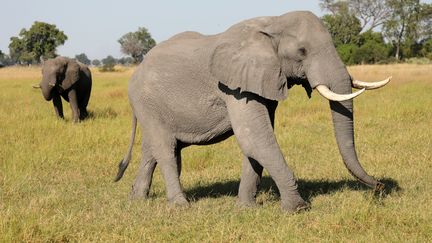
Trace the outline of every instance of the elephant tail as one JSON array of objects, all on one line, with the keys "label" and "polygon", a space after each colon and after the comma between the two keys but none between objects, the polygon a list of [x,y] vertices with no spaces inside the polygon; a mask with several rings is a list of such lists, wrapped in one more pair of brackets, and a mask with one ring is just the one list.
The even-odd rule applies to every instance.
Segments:
[{"label": "elephant tail", "polygon": [[130,142],[127,153],[126,154],[124,157],[120,162],[118,168],[119,166],[118,172],[114,181],[115,182],[119,181],[122,177],[124,173],[128,166],[131,159],[132,150],[135,138],[137,121],[135,114],[133,114],[132,119],[132,129]]}]

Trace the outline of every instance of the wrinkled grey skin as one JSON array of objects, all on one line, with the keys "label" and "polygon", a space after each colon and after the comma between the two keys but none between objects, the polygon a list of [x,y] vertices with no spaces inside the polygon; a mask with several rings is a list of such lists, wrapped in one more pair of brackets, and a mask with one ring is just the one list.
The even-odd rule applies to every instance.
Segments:
[{"label": "wrinkled grey skin", "polygon": [[69,58],[63,57],[56,57],[56,58],[45,61],[42,70],[42,81],[40,82],[40,86],[44,98],[48,101],[52,100],[57,117],[64,118],[61,97],[63,97],[68,103],[69,101],[72,111],[72,121],[77,122],[84,119],[88,116],[87,107],[91,93],[92,79],[90,71],[86,65]]},{"label": "wrinkled grey skin", "polygon": [[[317,85],[324,84],[334,92],[341,94],[351,94],[351,78],[336,52],[330,35],[318,17],[309,12],[292,12],[278,17],[263,17],[247,20],[233,26],[223,33],[210,36],[205,36],[195,32],[185,32],[177,35],[153,48],[135,72],[129,84],[129,97],[134,116],[131,146],[120,165],[116,181],[121,178],[129,162],[137,119],[142,130],[142,148],[143,158],[131,194],[132,198],[147,198],[156,163],[160,165],[166,185],[168,201],[180,205],[188,205],[179,180],[181,165],[180,152],[182,148],[194,144],[210,144],[218,142],[234,134],[244,155],[239,194],[239,203],[246,206],[253,205],[264,166],[274,180],[281,194],[282,208],[290,213],[307,208],[307,204],[299,194],[293,172],[289,169],[273,133],[274,115],[278,101],[286,99],[288,89],[295,84],[302,84],[309,95]],[[382,184],[366,174],[358,161],[354,145],[353,126],[353,104],[350,100],[341,102],[330,101],[330,105],[337,142],[343,159],[348,169],[357,179],[374,188],[382,188]]]}]

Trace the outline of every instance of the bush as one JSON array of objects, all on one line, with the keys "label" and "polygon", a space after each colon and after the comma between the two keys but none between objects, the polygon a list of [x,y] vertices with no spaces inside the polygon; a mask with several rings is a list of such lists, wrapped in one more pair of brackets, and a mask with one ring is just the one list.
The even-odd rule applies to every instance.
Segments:
[{"label": "bush", "polygon": [[424,57],[420,58],[414,57],[415,58],[410,58],[405,60],[406,63],[413,64],[432,64],[432,60],[428,58]]},{"label": "bush", "polygon": [[117,63],[117,60],[113,57],[110,55],[103,59],[102,60],[103,65],[98,69],[102,72],[110,72],[115,71],[115,68],[114,68]]},{"label": "bush", "polygon": [[388,57],[389,50],[386,45],[372,41],[367,41],[367,42],[358,48],[353,54],[353,59],[354,63],[361,64],[371,64],[385,61]]},{"label": "bush", "polygon": [[353,56],[356,51],[357,51],[358,47],[357,45],[353,44],[345,44],[337,47],[337,51],[343,62],[347,65],[349,65],[356,64],[354,59]]}]

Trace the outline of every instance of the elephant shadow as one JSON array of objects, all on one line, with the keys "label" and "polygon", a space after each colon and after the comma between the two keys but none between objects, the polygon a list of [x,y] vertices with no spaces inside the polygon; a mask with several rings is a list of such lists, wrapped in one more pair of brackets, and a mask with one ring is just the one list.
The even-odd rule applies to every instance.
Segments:
[{"label": "elephant shadow", "polygon": [[104,119],[109,118],[107,119],[115,118],[118,116],[118,112],[114,110],[114,109],[110,107],[105,107],[107,108],[97,108],[94,110],[89,110],[88,113],[89,113],[87,118],[91,120],[100,118]]},{"label": "elephant shadow", "polygon": [[[372,191],[372,189],[353,179],[345,179],[336,181],[320,180],[310,180],[298,179],[298,188],[299,192],[304,199],[310,202],[311,199],[320,195],[331,194],[345,188],[358,191]],[[218,182],[210,185],[198,186],[186,190],[186,195],[193,200],[197,201],[203,198],[217,198],[225,196],[237,196],[240,180],[228,180],[230,181]],[[374,192],[374,198],[378,199],[387,197],[389,195],[401,191],[402,189],[396,180],[389,178],[381,178],[380,181],[386,185],[384,191],[378,192]],[[276,185],[272,179],[268,176],[264,176],[261,181],[259,191],[269,191],[273,192],[278,199],[280,195]]]}]

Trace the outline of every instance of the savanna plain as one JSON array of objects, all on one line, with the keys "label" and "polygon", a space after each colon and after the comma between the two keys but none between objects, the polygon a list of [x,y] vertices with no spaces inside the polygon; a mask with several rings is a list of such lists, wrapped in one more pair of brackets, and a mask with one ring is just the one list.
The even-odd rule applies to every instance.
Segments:
[{"label": "savanna plain", "polygon": [[380,80],[392,75],[393,81],[382,89],[367,91],[355,100],[356,145],[360,160],[368,173],[386,183],[385,193],[377,194],[359,183],[346,170],[338,152],[333,132],[328,102],[314,91],[311,100],[299,85],[291,89],[288,98],[278,107],[275,127],[277,138],[287,161],[298,179],[300,193],[312,206],[311,211],[290,215],[281,212],[277,188],[266,172],[257,199],[259,206],[255,208],[240,208],[235,205],[241,170],[241,154],[234,137],[215,145],[190,147],[183,150],[183,168],[181,179],[186,194],[191,203],[191,208],[175,208],[167,204],[164,185],[159,169],[156,170],[149,200],[130,201],[128,195],[139,166],[141,138],[136,139],[131,164],[120,182],[113,183],[118,163],[126,151],[130,136],[131,124],[131,112],[127,96],[127,84],[134,68],[119,68],[116,72],[102,73],[93,68],[93,88],[89,106],[90,118],[78,124],[72,124],[70,106],[64,102],[66,121],[56,119],[51,103],[44,101],[40,91],[31,87],[42,79],[39,67],[13,67],[0,69],[0,242],[59,242],[68,241],[91,242],[137,242],[229,242],[233,241],[260,242],[432,242],[432,151],[432,65],[397,64],[393,65],[355,66],[348,68],[354,77],[365,81]]}]

